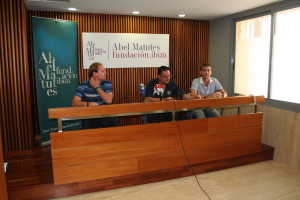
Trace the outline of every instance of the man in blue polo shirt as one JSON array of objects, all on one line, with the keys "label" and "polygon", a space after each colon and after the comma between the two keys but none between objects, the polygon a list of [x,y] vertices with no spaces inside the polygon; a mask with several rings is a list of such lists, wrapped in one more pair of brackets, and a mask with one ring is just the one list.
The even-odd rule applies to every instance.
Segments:
[{"label": "man in blue polo shirt", "polygon": [[[227,97],[227,95],[219,81],[215,78],[211,77],[212,72],[212,68],[210,64],[208,63],[203,63],[200,67],[200,77],[193,80],[191,88],[191,94],[193,95],[197,94],[201,96],[201,99],[205,99],[220,98]],[[202,110],[197,110],[192,112],[192,118],[195,119],[202,118],[215,117],[219,117],[220,115],[216,109],[200,109]]]},{"label": "man in blue polo shirt", "polygon": [[[107,105],[112,103],[113,96],[112,89],[112,83],[106,79],[106,71],[104,67],[101,63],[95,62],[90,65],[88,72],[89,76],[89,80],[85,81],[79,85],[72,101],[72,106],[100,106]],[[82,120],[82,129],[98,128],[105,127],[110,127],[119,126],[119,122],[118,118],[113,117],[111,118],[87,119]]]}]

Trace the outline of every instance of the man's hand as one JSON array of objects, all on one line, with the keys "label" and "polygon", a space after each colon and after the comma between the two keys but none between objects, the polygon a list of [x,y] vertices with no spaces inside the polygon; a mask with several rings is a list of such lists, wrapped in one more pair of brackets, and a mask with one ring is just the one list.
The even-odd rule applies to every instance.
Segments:
[{"label": "man's hand", "polygon": [[173,101],[175,100],[171,97],[165,97],[167,98],[163,98],[162,101]]},{"label": "man's hand", "polygon": [[220,92],[216,92],[214,93],[209,96],[207,96],[208,100],[210,98],[222,98],[222,95],[224,95]]},{"label": "man's hand", "polygon": [[92,76],[90,79],[90,83],[92,87],[96,89],[98,87],[99,87],[100,84],[98,80],[95,80]]},{"label": "man's hand", "polygon": [[95,102],[88,102],[88,106],[91,107],[97,106],[99,105]]},{"label": "man's hand", "polygon": [[197,94],[184,94],[183,97],[183,99],[188,100],[197,99],[201,99],[201,96]]},{"label": "man's hand", "polygon": [[192,95],[192,99],[201,99],[201,95]]}]

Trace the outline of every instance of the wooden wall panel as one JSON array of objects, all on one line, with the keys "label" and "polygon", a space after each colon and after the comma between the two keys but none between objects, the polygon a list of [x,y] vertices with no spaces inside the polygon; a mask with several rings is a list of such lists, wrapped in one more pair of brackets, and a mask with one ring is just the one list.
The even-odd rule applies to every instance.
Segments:
[{"label": "wooden wall panel", "polygon": [[[79,78],[81,82],[87,79],[87,70],[83,70],[82,65],[82,61],[81,32],[88,32],[134,33],[145,33],[170,34],[170,67],[173,79],[182,89],[188,92],[191,84],[192,80],[198,76],[198,67],[200,63],[208,61],[209,39],[209,21],[203,21],[149,17],[127,16],[103,14],[68,13],[32,11],[27,11],[25,5],[24,0],[2,0],[1,2],[0,49],[1,47],[0,62],[1,66],[0,73],[0,92],[4,95],[0,95],[1,117],[1,126],[4,152],[9,152],[29,150],[32,148],[33,140],[33,134],[38,131],[37,115],[37,107],[35,90],[31,25],[31,16],[36,16],[49,18],[69,20],[78,22],[78,44]],[[138,90],[138,84],[143,83],[145,84],[156,76],[157,71],[155,67],[144,68],[108,69],[108,79],[112,81],[114,88],[114,103],[125,103],[140,102],[140,97]],[[121,119],[122,124],[126,125],[140,123],[140,117],[133,116],[131,117],[125,117]]]},{"label": "wooden wall panel", "polygon": [[1,20],[0,31],[0,36],[1,40],[0,47],[1,51],[0,58],[0,107],[1,117],[0,121],[4,152],[8,152],[26,150],[30,150],[32,147],[33,136],[32,117],[32,107],[31,98],[30,77],[28,61],[27,25],[27,11],[24,2],[20,0],[1,0],[1,12],[0,16]]},{"label": "wooden wall panel", "polygon": [[5,173],[2,167],[4,165],[4,161],[3,154],[2,146],[1,129],[0,131],[0,200],[6,200],[8,199],[6,177]]},{"label": "wooden wall panel", "polygon": [[[209,21],[173,19],[167,18],[148,17],[128,16],[103,14],[70,13],[52,12],[29,11],[29,22],[31,16],[35,16],[75,21],[78,22],[78,47],[79,69],[79,78],[80,82],[88,79],[87,70],[83,70],[82,55],[82,32],[136,33],[170,34],[170,66],[172,78],[184,91],[188,92],[193,79],[198,76],[199,65],[203,62],[208,61],[209,41]],[[114,97],[114,104],[139,102],[141,98],[139,94],[138,85],[141,83],[147,84],[150,80],[156,77],[157,69],[153,67],[148,68],[133,68],[107,69],[108,79],[113,83]],[[127,125],[140,123],[140,117],[125,117],[121,118],[122,124]]]}]

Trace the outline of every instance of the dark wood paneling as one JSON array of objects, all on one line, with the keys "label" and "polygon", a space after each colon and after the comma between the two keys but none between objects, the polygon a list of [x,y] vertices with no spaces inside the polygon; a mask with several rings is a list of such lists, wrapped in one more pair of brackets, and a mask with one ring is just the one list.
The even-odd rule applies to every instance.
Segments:
[{"label": "dark wood paneling", "polygon": [[1,116],[0,120],[4,152],[20,151],[25,150],[31,150],[33,141],[32,109],[29,67],[28,62],[27,24],[27,12],[23,0],[1,0],[1,16],[0,35],[1,41],[0,45],[1,51],[0,68],[0,108]]},{"label": "dark wood paneling", "polygon": [[2,145],[1,130],[0,131],[0,200],[6,200],[8,199],[7,192],[6,176],[4,171],[2,167],[4,164]]},{"label": "dark wood paneling", "polygon": [[[83,69],[82,56],[82,32],[127,33],[141,33],[170,34],[170,67],[173,79],[182,89],[188,92],[193,79],[198,76],[198,67],[203,62],[208,61],[209,39],[209,21],[175,19],[151,17],[125,16],[118,15],[100,14],[72,13],[29,11],[29,17],[33,16],[69,20],[78,22],[78,47],[79,69],[79,78],[80,82],[87,80],[88,76],[87,71]],[[114,104],[139,102],[141,99],[137,86],[141,83],[147,84],[149,81],[157,76],[157,69],[153,67],[148,68],[135,68],[107,69],[108,79],[113,83],[114,97]],[[121,117],[121,123],[125,125],[136,124],[141,122],[140,117],[133,116],[131,117]]]},{"label": "dark wood paneling", "polygon": [[[1,116],[1,126],[4,152],[24,151],[31,150],[33,141],[33,135],[38,129],[38,123],[37,112],[34,76],[33,56],[31,36],[31,16],[37,16],[49,18],[69,20],[78,22],[78,46],[79,78],[81,82],[87,79],[87,71],[82,68],[82,43],[81,32],[88,32],[134,33],[143,33],[166,34],[170,34],[170,67],[173,79],[183,90],[189,91],[192,80],[198,76],[198,67],[200,63],[208,61],[209,25],[208,21],[189,20],[147,17],[95,14],[75,13],[67,13],[32,11],[27,11],[23,0],[1,0],[1,25],[0,29],[1,47],[0,91],[2,95],[0,96]],[[142,83],[146,84],[150,80],[156,76],[156,67],[144,68],[108,69],[108,79],[112,81],[114,92],[114,103],[125,103],[140,102],[140,97],[138,90],[138,84]],[[122,117],[121,122],[126,125],[133,124],[137,124],[141,122],[140,117],[133,116],[131,117]]]}]

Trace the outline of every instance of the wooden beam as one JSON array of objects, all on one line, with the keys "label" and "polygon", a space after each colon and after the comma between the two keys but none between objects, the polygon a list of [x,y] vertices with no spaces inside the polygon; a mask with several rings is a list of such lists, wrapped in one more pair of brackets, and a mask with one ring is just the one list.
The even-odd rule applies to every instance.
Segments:
[{"label": "wooden beam", "polygon": [[137,103],[125,104],[116,104],[94,107],[76,107],[54,108],[48,108],[48,115],[49,119],[60,118],[73,118],[77,117],[82,118],[90,116],[109,115],[115,115],[120,114],[122,115],[147,112],[168,111],[178,109],[187,109],[203,107],[215,107],[233,105],[240,105],[256,103],[260,103],[264,102],[264,96],[258,96],[250,97],[230,97],[219,99],[212,99],[190,100],[173,101],[159,102]]},{"label": "wooden beam", "polygon": [[220,107],[225,106],[223,107],[236,105],[238,108],[238,105],[247,105],[257,103],[261,103],[265,102],[264,97],[265,96],[239,96],[235,97],[229,97],[217,99],[208,99],[190,100],[186,100],[176,101],[176,109],[178,110],[187,108],[191,108],[210,107]]},{"label": "wooden beam", "polygon": [[49,108],[48,111],[48,115],[49,119],[60,118],[83,117],[91,116],[106,115],[135,113],[147,112],[158,111],[174,110],[174,102],[152,102],[150,103],[142,103],[120,104],[115,104],[102,106],[92,107],[76,107],[54,108]]}]

